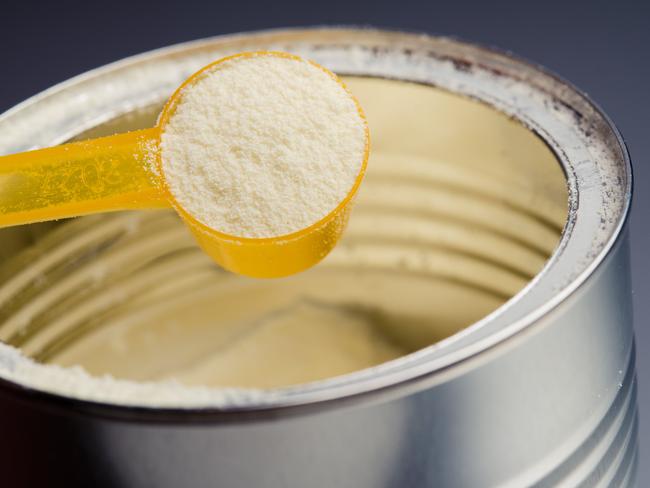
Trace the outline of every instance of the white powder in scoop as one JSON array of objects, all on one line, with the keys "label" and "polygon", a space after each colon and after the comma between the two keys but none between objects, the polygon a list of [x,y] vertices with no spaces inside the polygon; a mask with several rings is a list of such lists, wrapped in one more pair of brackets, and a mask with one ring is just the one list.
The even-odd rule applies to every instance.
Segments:
[{"label": "white powder in scoop", "polygon": [[328,72],[304,60],[264,54],[251,57],[239,57],[218,64],[184,91],[161,136],[161,155],[166,181],[177,202],[196,219],[215,230],[238,237],[261,238],[285,235],[310,226],[334,210],[350,191],[362,164],[367,138],[365,122],[349,92]]}]

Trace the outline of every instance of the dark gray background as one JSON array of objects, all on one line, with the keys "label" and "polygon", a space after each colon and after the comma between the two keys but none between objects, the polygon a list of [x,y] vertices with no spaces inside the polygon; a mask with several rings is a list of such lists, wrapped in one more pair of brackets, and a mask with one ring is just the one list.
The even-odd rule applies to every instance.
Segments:
[{"label": "dark gray background", "polygon": [[646,216],[650,207],[650,133],[648,121],[650,80],[650,2],[646,1],[495,1],[357,1],[321,0],[252,2],[233,0],[229,2],[182,0],[173,3],[142,1],[69,2],[4,0],[0,5],[0,112],[47,87],[87,70],[127,56],[178,42],[225,33],[274,27],[325,24],[351,24],[380,26],[456,36],[509,50],[549,67],[587,92],[614,120],[627,140],[634,164],[636,182],[634,208],[631,222],[637,358],[640,392],[642,454],[640,486],[650,486],[650,465],[646,465],[645,446],[650,444],[650,330],[645,326],[650,313],[650,262],[647,253],[650,243],[649,225]]}]

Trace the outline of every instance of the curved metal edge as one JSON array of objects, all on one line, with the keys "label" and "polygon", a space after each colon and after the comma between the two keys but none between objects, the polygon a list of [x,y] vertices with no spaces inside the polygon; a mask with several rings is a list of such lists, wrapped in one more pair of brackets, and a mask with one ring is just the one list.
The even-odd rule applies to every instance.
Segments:
[{"label": "curved metal edge", "polygon": [[[270,406],[257,406],[228,408],[158,407],[111,404],[68,397],[31,388],[0,378],[0,395],[10,393],[22,401],[37,401],[45,408],[67,413],[74,412],[114,420],[171,424],[180,423],[232,423],[262,421],[288,416],[303,415],[330,409],[378,402],[410,392],[420,391],[458,375],[472,363],[485,353],[495,353],[512,345],[513,339],[524,331],[538,326],[543,327],[538,321],[563,303],[585,284],[587,280],[612,252],[625,234],[624,230],[629,220],[633,191],[633,171],[628,149],[618,128],[599,106],[581,90],[549,69],[503,49],[467,41],[454,36],[434,36],[426,33],[400,30],[379,29],[368,26],[317,26],[280,28],[221,35],[181,43],[128,57],[86,72],[56,85],[31,97],[0,115],[0,120],[11,115],[77,83],[119,68],[129,66],[153,55],[180,52],[192,46],[199,46],[218,41],[245,39],[252,35],[263,35],[290,31],[301,32],[318,30],[332,32],[339,30],[352,32],[367,31],[372,33],[417,36],[424,38],[450,40],[492,53],[528,66],[548,76],[573,91],[587,102],[611,129],[624,156],[626,176],[625,202],[616,225],[603,248],[594,258],[587,268],[549,302],[533,311],[524,319],[510,325],[504,333],[473,344],[472,351],[441,369],[416,368],[408,378],[401,377],[397,383],[391,374],[372,379],[372,386],[366,378],[355,383],[356,391],[340,391],[350,385],[334,386],[330,392],[338,394],[294,402],[275,403]],[[358,387],[365,383],[365,390]]]}]

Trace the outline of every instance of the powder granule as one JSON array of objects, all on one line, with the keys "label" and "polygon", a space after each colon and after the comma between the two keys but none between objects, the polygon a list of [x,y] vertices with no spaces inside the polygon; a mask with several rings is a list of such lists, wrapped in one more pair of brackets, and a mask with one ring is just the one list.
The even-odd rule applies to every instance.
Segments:
[{"label": "powder granule", "polygon": [[367,141],[365,121],[356,102],[342,84],[330,73],[307,61],[267,53],[230,59],[216,65],[184,91],[161,136],[161,158],[166,181],[177,202],[198,221],[220,232],[239,237],[262,238],[286,235],[314,224],[336,208],[351,190],[362,165]]}]

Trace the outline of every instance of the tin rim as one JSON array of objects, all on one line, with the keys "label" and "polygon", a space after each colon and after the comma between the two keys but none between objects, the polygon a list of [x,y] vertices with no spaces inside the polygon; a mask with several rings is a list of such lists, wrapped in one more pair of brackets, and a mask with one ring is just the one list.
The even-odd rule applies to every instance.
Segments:
[{"label": "tin rim", "polygon": [[[535,326],[541,327],[540,319],[559,306],[577,291],[598,268],[616,246],[627,222],[632,197],[632,170],[629,155],[619,131],[599,107],[584,94],[554,73],[504,51],[446,38],[384,30],[345,28],[314,28],[304,29],[275,30],[216,37],[177,45],[132,57],[87,73],[56,86],[22,103],[0,117],[0,127],[20,118],[25,111],[38,111],[39,104],[88,80],[99,79],[115,71],[137,67],[140,61],[176,57],[193,49],[240,42],[281,42],[284,37],[306,38],[306,42],[321,35],[328,39],[338,37],[339,41],[352,46],[367,37],[370,43],[383,38],[404,51],[419,46],[427,53],[426,46],[445,45],[456,51],[481,58],[473,60],[478,68],[495,71],[502,68],[499,63],[505,61],[508,68],[522,71],[522,75],[533,76],[553,85],[555,90],[590,110],[589,120],[600,124],[598,141],[608,137],[615,141],[617,153],[609,157],[609,164],[625,178],[625,184],[620,186],[620,195],[606,237],[595,252],[586,257],[585,265],[558,291],[520,317],[475,340],[475,334],[503,317],[503,312],[534,292],[549,275],[549,270],[556,266],[573,234],[578,215],[581,182],[572,171],[572,162],[558,153],[561,148],[537,127],[515,113],[509,113],[534,131],[555,150],[567,174],[569,189],[575,199],[569,211],[569,222],[563,231],[560,244],[539,274],[522,290],[496,311],[449,338],[407,356],[372,369],[313,384],[285,389],[270,402],[260,405],[225,407],[156,407],[107,403],[80,399],[34,389],[0,377],[0,394],[11,394],[28,401],[39,400],[46,406],[130,420],[144,420],[169,422],[262,420],[287,415],[292,415],[364,401],[379,401],[391,395],[399,396],[430,387],[477,365],[481,361],[510,347],[516,339]],[[573,105],[567,104],[566,109],[577,115],[572,127],[577,130],[585,123],[583,112]],[[449,345],[464,340],[468,343],[455,350],[449,351]],[[484,98],[478,98],[501,111],[507,111]],[[459,58],[442,59],[452,63],[469,61]],[[0,138],[0,147],[4,148],[10,140]],[[437,356],[445,361],[435,361],[434,351],[444,351]],[[507,74],[496,72],[495,76],[508,78]],[[480,66],[488,58],[492,65]],[[524,77],[525,84],[532,82]],[[595,212],[600,209],[586,209]]]}]

